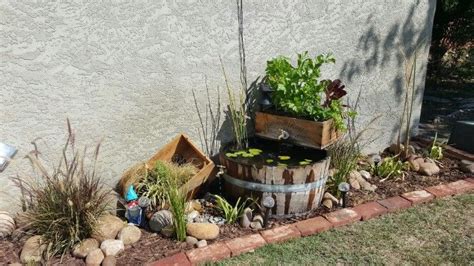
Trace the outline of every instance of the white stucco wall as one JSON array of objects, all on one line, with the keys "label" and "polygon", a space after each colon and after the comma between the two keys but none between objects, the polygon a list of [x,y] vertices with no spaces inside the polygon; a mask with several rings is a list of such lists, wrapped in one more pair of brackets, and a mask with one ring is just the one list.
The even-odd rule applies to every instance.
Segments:
[{"label": "white stucco wall", "polygon": [[[198,141],[196,130],[198,120],[194,110],[191,89],[196,89],[204,106],[205,76],[212,91],[217,86],[224,87],[218,56],[223,58],[229,76],[236,85],[239,81],[239,58],[237,5],[235,0],[216,1],[15,1],[0,0],[0,141],[16,146],[19,150],[15,160],[0,176],[0,210],[10,209],[18,194],[8,178],[13,175],[31,172],[29,166],[22,158],[32,147],[29,142],[40,136],[48,145],[42,149],[54,160],[53,150],[59,152],[66,135],[66,117],[70,118],[76,130],[79,143],[91,146],[102,139],[102,168],[107,181],[111,186],[127,167],[150,156],[162,145],[180,132],[185,132]],[[423,40],[422,52],[419,58],[419,98],[422,94],[435,0],[378,0],[250,1],[244,0],[244,35],[249,83],[264,74],[266,60],[281,54],[292,56],[307,49],[312,55],[331,51],[337,59],[337,64],[324,69],[327,78],[341,78],[346,84],[353,99],[361,89],[360,120],[361,126],[377,114],[382,114],[370,136],[380,136],[367,150],[377,150],[387,145],[394,136],[400,110],[403,63],[399,49],[410,51],[416,42]],[[418,119],[422,99],[418,99],[413,120]]]}]

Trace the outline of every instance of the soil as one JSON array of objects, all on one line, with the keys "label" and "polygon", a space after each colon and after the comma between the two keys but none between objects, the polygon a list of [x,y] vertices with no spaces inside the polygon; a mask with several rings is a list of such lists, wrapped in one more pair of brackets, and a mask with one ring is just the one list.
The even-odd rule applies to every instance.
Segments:
[{"label": "soil", "polygon": [[[376,192],[354,191],[349,192],[348,201],[349,207],[364,203],[365,202],[386,198],[398,195],[411,191],[418,190],[428,187],[467,178],[468,176],[457,168],[458,161],[447,158],[444,158],[438,162],[441,169],[440,174],[430,177],[421,175],[414,172],[408,172],[403,179],[392,179],[381,182],[379,177],[373,177],[369,182],[378,186]],[[184,242],[178,242],[172,239],[162,237],[161,235],[142,230],[142,238],[136,243],[127,247],[117,258],[118,265],[140,265],[161,259],[179,252],[193,249]],[[26,239],[24,237],[22,240],[14,241],[12,239],[0,240],[0,265],[19,262],[19,255],[23,244]],[[247,229],[243,229],[236,225],[222,225],[220,234],[217,240],[208,241],[208,244],[222,241],[249,234],[255,233],[255,230]],[[320,207],[312,212],[294,217],[280,220],[270,219],[269,224],[269,228],[281,224],[287,224],[316,216],[333,211],[339,207],[329,210],[323,207]],[[84,260],[76,259],[67,254],[62,259],[62,263],[59,258],[55,258],[50,262],[54,265],[62,264],[73,265],[85,265]]]}]

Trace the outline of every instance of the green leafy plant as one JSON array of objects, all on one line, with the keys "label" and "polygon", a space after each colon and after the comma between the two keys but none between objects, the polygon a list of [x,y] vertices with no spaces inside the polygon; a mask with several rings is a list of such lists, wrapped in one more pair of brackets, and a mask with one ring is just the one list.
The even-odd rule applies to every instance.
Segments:
[{"label": "green leafy plant", "polygon": [[174,163],[158,160],[155,164],[154,168],[149,171],[147,175],[138,181],[137,189],[140,194],[150,199],[151,208],[164,207],[167,201],[167,195],[166,193],[168,188],[166,182],[171,182],[170,180],[179,187],[185,184],[193,175],[197,173],[197,169],[194,165],[187,163],[180,165]]},{"label": "green leafy plant", "polygon": [[390,157],[385,157],[379,165],[373,165],[371,166],[371,170],[372,174],[383,178],[379,181],[382,182],[390,178],[401,177],[403,179],[405,171],[409,169],[409,167],[408,162],[402,162],[397,156],[394,156]]},{"label": "green leafy plant", "polygon": [[436,160],[439,160],[443,158],[443,150],[442,146],[437,143],[437,134],[436,132],[435,137],[429,151],[429,158]]},{"label": "green leafy plant", "polygon": [[247,113],[247,99],[245,89],[241,87],[237,98],[234,93],[234,90],[230,84],[225,71],[224,66],[221,59],[221,66],[226,86],[229,104],[228,107],[228,113],[230,117],[232,125],[233,132],[235,143],[235,148],[240,150],[248,148],[248,142],[247,121],[249,117]]},{"label": "green leafy plant", "polygon": [[173,224],[177,240],[180,241],[184,241],[186,238],[186,219],[185,210],[186,198],[186,194],[180,190],[180,186],[177,181],[179,181],[170,175],[168,175],[164,180],[165,187],[166,191],[167,202],[168,202],[170,206],[170,210],[173,215]]},{"label": "green leafy plant", "polygon": [[[320,121],[327,120],[332,118],[337,129],[345,129],[344,119],[349,115],[353,116],[355,113],[344,106],[340,100],[346,93],[343,86],[339,80],[332,81],[328,80],[319,80],[321,73],[320,68],[323,64],[330,63],[335,63],[335,59],[331,54],[326,55],[322,54],[312,58],[308,57],[308,52],[302,52],[298,57],[296,66],[291,65],[289,58],[281,56],[268,61],[266,69],[267,82],[273,89],[271,97],[276,109],[294,116]],[[322,96],[326,96],[325,100]]]},{"label": "green leafy plant", "polygon": [[100,144],[97,145],[92,158],[88,159],[86,149],[80,152],[74,148],[75,137],[68,119],[68,138],[63,148],[60,162],[50,170],[44,166],[43,160],[39,157],[40,153],[34,141],[35,150],[30,152],[27,156],[39,178],[35,177],[16,178],[12,179],[22,192],[22,201],[25,211],[23,216],[34,233],[41,236],[47,246],[45,258],[56,255],[63,255],[68,252],[80,241],[91,236],[96,229],[97,223],[97,218],[105,214],[111,195],[111,190],[105,188],[96,169],[96,164],[99,152]]},{"label": "green leafy plant", "polygon": [[216,197],[216,201],[218,209],[220,210],[226,220],[228,224],[232,224],[236,222],[238,218],[242,216],[244,210],[247,206],[247,204],[250,199],[241,202],[241,198],[238,198],[237,202],[236,202],[235,206],[232,206],[227,200],[222,197],[218,195],[213,195]]}]

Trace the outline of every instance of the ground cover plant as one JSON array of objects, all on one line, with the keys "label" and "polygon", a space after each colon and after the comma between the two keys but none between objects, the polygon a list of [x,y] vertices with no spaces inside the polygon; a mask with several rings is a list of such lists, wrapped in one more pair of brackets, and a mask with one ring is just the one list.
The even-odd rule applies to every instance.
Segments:
[{"label": "ground cover plant", "polygon": [[45,166],[45,162],[39,157],[40,153],[35,144],[35,150],[26,155],[40,177],[20,177],[13,179],[22,192],[23,207],[25,211],[22,216],[26,220],[27,228],[32,230],[36,235],[41,235],[42,239],[47,247],[44,255],[47,259],[58,254],[63,255],[71,250],[71,248],[82,240],[91,236],[96,227],[97,218],[105,213],[111,191],[102,185],[101,177],[96,168],[100,145],[96,146],[92,158],[87,162],[87,150],[80,151],[76,149],[74,134],[68,120],[68,137],[61,153],[61,161],[50,170]]}]

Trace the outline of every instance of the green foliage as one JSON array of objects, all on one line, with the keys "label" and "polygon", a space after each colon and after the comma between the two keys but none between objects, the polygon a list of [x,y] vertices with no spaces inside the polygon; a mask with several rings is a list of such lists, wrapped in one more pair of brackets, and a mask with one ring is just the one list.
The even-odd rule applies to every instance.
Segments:
[{"label": "green foliage", "polygon": [[308,51],[298,55],[297,65],[293,66],[290,62],[289,58],[281,56],[267,62],[266,72],[268,84],[275,90],[271,95],[273,103],[277,109],[294,116],[320,121],[327,120],[333,118],[335,125],[338,129],[345,129],[344,118],[348,115],[356,115],[351,112],[346,111],[340,99],[332,99],[327,106],[322,106],[322,97],[325,93],[325,89],[330,85],[331,81],[327,80],[319,80],[321,75],[320,68],[323,64],[330,63],[335,63],[335,59],[331,54],[326,55],[322,54],[317,56],[313,59],[308,56]]},{"label": "green foliage", "polygon": [[247,111],[247,102],[245,90],[244,88],[240,88],[238,98],[235,96],[234,91],[228,80],[222,61],[221,60],[221,65],[226,86],[229,104],[228,107],[228,113],[231,120],[235,143],[237,149],[244,149],[248,147],[248,143],[247,122],[248,118]]},{"label": "green foliage", "polygon": [[166,193],[167,200],[170,206],[170,210],[173,215],[173,224],[175,231],[176,237],[178,241],[184,241],[186,237],[186,219],[185,210],[186,198],[186,194],[180,190],[180,186],[175,178],[172,178],[170,174],[164,181]]},{"label": "green foliage", "polygon": [[241,202],[241,198],[238,198],[237,202],[236,202],[235,206],[232,206],[227,200],[222,197],[218,195],[215,195],[218,208],[222,213],[228,224],[232,224],[236,222],[238,218],[242,216],[244,210],[247,206],[249,199],[246,200]]},{"label": "green foliage", "polygon": [[439,160],[443,158],[443,150],[442,146],[437,144],[437,132],[436,134],[431,147],[429,151],[429,158],[436,160]]},{"label": "green foliage", "polygon": [[371,166],[371,170],[372,174],[380,177],[384,179],[380,180],[383,181],[390,178],[404,176],[404,171],[408,170],[409,166],[408,162],[403,162],[396,156],[392,156],[394,157],[387,157],[383,159],[381,163],[377,166],[373,165]]},{"label": "green foliage", "polygon": [[183,185],[197,172],[197,168],[193,165],[188,163],[180,165],[159,160],[156,163],[154,168],[143,178],[138,182],[137,189],[140,194],[150,199],[151,206],[155,208],[159,207],[163,208],[167,201],[167,186],[166,182],[170,182],[170,180],[179,187]]},{"label": "green foliage", "polygon": [[340,192],[338,189],[338,185],[342,182],[347,182],[347,178],[349,174],[352,170],[356,169],[358,160],[360,156],[360,148],[356,140],[345,139],[341,139],[336,142],[328,148],[329,153],[331,157],[331,168],[336,169],[336,171],[332,177],[328,181],[326,186],[328,191],[332,194],[339,198]]},{"label": "green foliage", "polygon": [[22,178],[18,177],[12,180],[21,190],[23,206],[25,210],[24,216],[29,228],[33,230],[35,234],[40,235],[48,247],[45,256],[48,257],[68,252],[80,241],[91,236],[96,229],[97,221],[96,219],[104,214],[111,196],[110,190],[104,187],[96,170],[96,164],[100,145],[96,146],[93,158],[89,159],[86,158],[87,151],[79,152],[74,148],[74,136],[68,120],[69,135],[62,152],[62,157],[59,163],[51,170],[47,170],[42,160],[38,157],[40,153],[36,148],[27,155],[39,177]]}]

